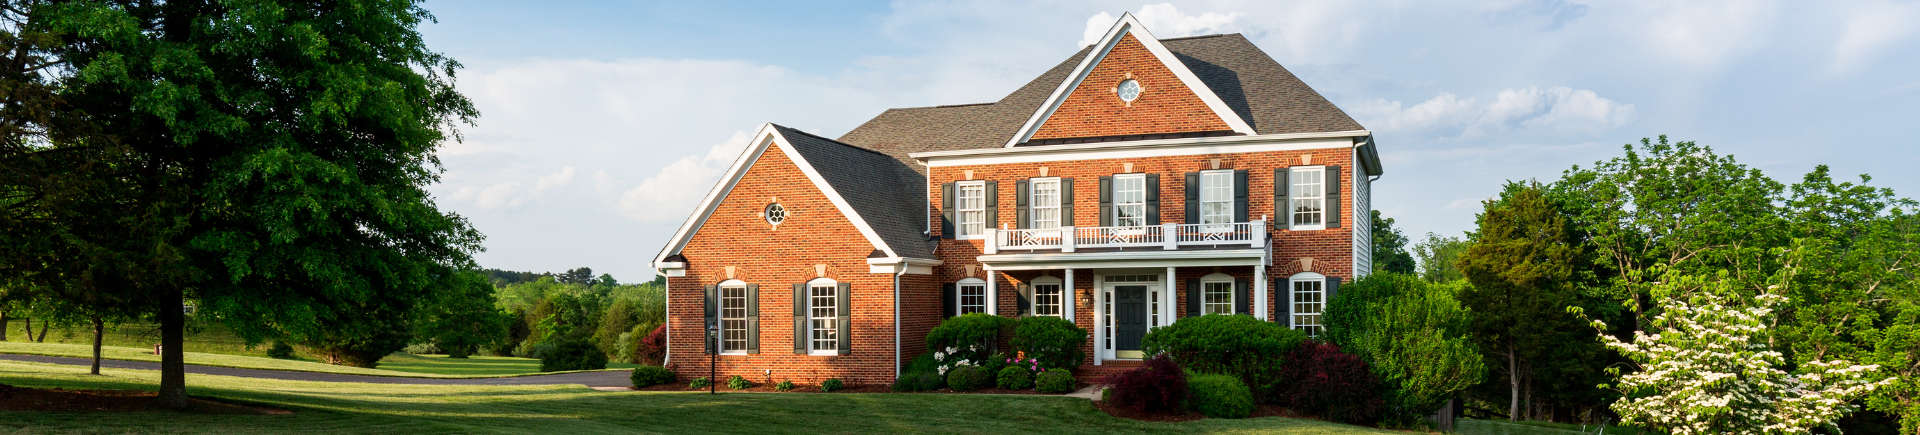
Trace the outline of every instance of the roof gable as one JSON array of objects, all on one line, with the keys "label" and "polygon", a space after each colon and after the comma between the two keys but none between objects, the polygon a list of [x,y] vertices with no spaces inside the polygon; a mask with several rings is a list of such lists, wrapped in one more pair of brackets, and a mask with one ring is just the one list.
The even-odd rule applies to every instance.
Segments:
[{"label": "roof gable", "polygon": [[[1103,118],[1102,114],[1124,110],[1111,107],[1120,99],[1100,94],[1100,89],[1111,89],[1123,75],[1139,69],[1141,83],[1149,85],[1136,102],[1146,100],[1149,92],[1159,92],[1155,97],[1162,106],[1149,118],[1176,118],[1183,121],[1170,130],[1164,125],[1155,125],[1155,119],[1128,120],[1138,125],[1134,129],[1152,125],[1155,131],[1116,130],[1116,135],[1155,133],[1182,133],[1220,130],[1249,135],[1257,133],[1244,118],[1223,100],[1183,62],[1148,32],[1130,13],[1123,15],[1073,70],[1003,146],[1010,147],[1038,138],[1062,137],[1100,130],[1084,128],[1098,124],[1112,124],[1112,118]],[[1065,127],[1044,129],[1057,114],[1066,116]],[[1180,106],[1187,106],[1185,111],[1165,112]],[[1190,100],[1181,100],[1185,95],[1198,100],[1197,106]],[[1112,58],[1117,66],[1103,67]],[[1212,119],[1205,118],[1205,113],[1212,113]],[[1167,80],[1161,73],[1173,76]]]}]

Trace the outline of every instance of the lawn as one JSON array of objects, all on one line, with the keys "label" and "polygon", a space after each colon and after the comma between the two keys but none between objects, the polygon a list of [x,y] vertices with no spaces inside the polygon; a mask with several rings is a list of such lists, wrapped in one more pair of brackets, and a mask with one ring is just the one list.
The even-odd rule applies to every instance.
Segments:
[{"label": "lawn", "polygon": [[[289,432],[523,433],[532,431],[558,433],[653,432],[663,433],[870,432],[1001,433],[1025,432],[1070,433],[1220,432],[1224,433],[1355,434],[1389,432],[1315,421],[1273,417],[1236,420],[1211,419],[1178,423],[1149,423],[1111,417],[1095,409],[1087,400],[1067,397],[912,394],[737,393],[714,395],[674,392],[600,392],[577,386],[542,386],[520,387],[388,385],[266,380],[212,376],[189,376],[191,395],[291,409],[292,415],[210,415],[157,412],[88,414],[0,411],[0,432],[209,432],[232,433]],[[82,367],[0,361],[0,382],[25,387],[83,389],[153,389],[158,380],[154,371],[108,369],[103,377],[87,375]]]},{"label": "lawn", "polygon": [[[1511,422],[1502,420],[1482,420],[1462,419],[1457,422],[1457,433],[1471,435],[1522,435],[1545,434],[1602,434],[1601,429],[1594,426],[1586,426],[1575,424],[1534,421]],[[1604,427],[1604,435],[1635,435],[1647,433],[1635,428],[1611,425]]]},{"label": "lawn", "polygon": [[[443,356],[425,356],[397,353],[384,358],[377,368],[371,369],[327,364],[308,360],[285,360],[218,353],[185,352],[185,361],[190,364],[243,368],[304,371],[384,376],[465,378],[469,377],[491,377],[539,374],[539,360],[524,358],[476,356],[464,360],[447,358]],[[57,343],[0,342],[0,353],[43,355],[91,358],[91,345]],[[108,359],[147,361],[160,361],[148,348],[103,346],[103,356]],[[608,369],[632,369],[634,364],[610,363]]]}]

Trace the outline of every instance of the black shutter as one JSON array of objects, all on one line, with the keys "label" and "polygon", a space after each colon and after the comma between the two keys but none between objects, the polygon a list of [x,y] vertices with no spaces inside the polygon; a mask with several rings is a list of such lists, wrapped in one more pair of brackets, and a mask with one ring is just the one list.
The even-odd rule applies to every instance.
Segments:
[{"label": "black shutter", "polygon": [[1200,173],[1196,172],[1190,172],[1185,174],[1185,219],[1182,223],[1191,224],[1200,223]]},{"label": "black shutter", "polygon": [[1060,226],[1074,226],[1073,201],[1073,178],[1060,178]]},{"label": "black shutter", "polygon": [[[705,285],[704,310],[704,326],[708,331],[718,326],[719,318],[719,287],[716,285]],[[702,336],[708,338],[705,341],[705,351],[709,354],[718,354],[716,344],[713,337],[708,337],[707,330],[701,331]]]},{"label": "black shutter", "polygon": [[997,181],[984,181],[984,192],[985,202],[984,210],[985,218],[985,235],[992,235],[994,230],[999,228],[997,220],[998,215],[997,190]]},{"label": "black shutter", "polygon": [[1278,289],[1276,294],[1278,298],[1275,309],[1275,321],[1284,327],[1291,327],[1291,310],[1293,302],[1292,287],[1290,282],[1290,278],[1277,278],[1275,284]]},{"label": "black shutter", "polygon": [[1030,179],[1016,180],[1016,228],[1023,229],[1031,228],[1030,212],[1031,206],[1029,202],[1030,190]]},{"label": "black shutter", "polygon": [[1189,317],[1201,316],[1204,312],[1202,308],[1202,294],[1204,290],[1199,280],[1190,279],[1186,281],[1187,306],[1188,306],[1187,312]]},{"label": "black shutter", "polygon": [[1236,279],[1234,284],[1235,288],[1236,314],[1252,314],[1251,307],[1252,298],[1250,280],[1246,279]]},{"label": "black shutter", "polygon": [[954,283],[942,283],[942,298],[943,318],[950,318],[957,315],[957,285]]},{"label": "black shutter", "polygon": [[1146,174],[1145,179],[1146,212],[1147,214],[1146,221],[1148,225],[1157,225],[1161,224],[1160,200],[1160,183],[1158,174]]},{"label": "black shutter", "polygon": [[836,338],[838,355],[850,355],[851,341],[850,314],[851,310],[850,301],[850,283],[839,283],[836,294],[837,299],[836,303],[837,327]]},{"label": "black shutter", "polygon": [[1099,179],[1099,207],[1099,226],[1113,226],[1112,195],[1112,176],[1101,176]]},{"label": "black shutter", "polygon": [[955,183],[948,182],[942,185],[942,204],[941,237],[944,239],[954,239],[956,230],[955,225]]},{"label": "black shutter", "polygon": [[1276,168],[1274,172],[1274,212],[1275,224],[1274,228],[1281,229],[1290,228],[1292,212],[1288,201],[1291,182],[1288,168]]},{"label": "black shutter", "polygon": [[1339,228],[1341,224],[1341,216],[1342,206],[1340,185],[1340,165],[1331,165],[1326,167],[1325,194],[1326,228]]},{"label": "black shutter", "polygon": [[1247,170],[1235,170],[1234,177],[1235,222],[1250,222],[1249,209],[1249,196],[1248,192],[1249,180],[1249,175]]},{"label": "black shutter", "polygon": [[808,290],[806,284],[793,284],[793,296],[792,300],[794,327],[793,333],[794,353],[803,355],[808,353],[808,337],[807,294]]},{"label": "black shutter", "polygon": [[749,284],[746,288],[746,337],[747,341],[746,345],[748,354],[758,354],[760,350],[759,345],[760,331],[759,322],[760,318],[758,305],[759,299],[759,284]]},{"label": "black shutter", "polygon": [[1016,304],[1019,316],[1024,317],[1030,315],[1031,303],[1027,292],[1031,291],[1031,286],[1027,286],[1027,290],[1016,292]]},{"label": "black shutter", "polygon": [[[1326,277],[1325,298],[1325,303],[1329,306],[1333,301],[1337,294],[1339,286],[1340,286],[1341,278],[1337,277]],[[1326,311],[1323,306],[1322,313]]]}]

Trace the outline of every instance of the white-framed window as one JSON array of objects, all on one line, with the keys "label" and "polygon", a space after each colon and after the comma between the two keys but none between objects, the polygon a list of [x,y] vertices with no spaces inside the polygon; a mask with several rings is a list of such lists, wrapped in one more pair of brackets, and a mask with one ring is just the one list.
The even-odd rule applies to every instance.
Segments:
[{"label": "white-framed window", "polygon": [[1294,329],[1302,330],[1310,336],[1317,336],[1322,329],[1321,316],[1325,306],[1325,276],[1310,272],[1303,272],[1292,276],[1289,280],[1291,287],[1289,294],[1291,325]]},{"label": "white-framed window", "polygon": [[1148,223],[1146,201],[1147,195],[1145,174],[1121,174],[1112,176],[1113,211],[1114,215],[1112,220],[1113,226],[1144,226]]},{"label": "white-framed window", "polygon": [[1200,173],[1200,203],[1199,207],[1201,224],[1207,224],[1202,230],[1211,232],[1230,231],[1235,218],[1235,173],[1231,170],[1211,170]]},{"label": "white-framed window", "polygon": [[1064,298],[1066,293],[1063,291],[1062,282],[1058,277],[1045,276],[1034,279],[1031,283],[1033,315],[1041,316],[1064,317]]},{"label": "white-framed window", "polygon": [[957,182],[957,198],[956,203],[958,224],[956,228],[958,232],[957,237],[963,239],[984,238],[986,231],[986,189],[984,181]]},{"label": "white-framed window", "polygon": [[718,285],[720,302],[721,354],[746,354],[748,342],[747,319],[747,302],[748,292],[746,283],[738,280],[727,280]]},{"label": "white-framed window", "polygon": [[1300,230],[1325,229],[1325,167],[1313,166],[1315,167],[1294,167],[1289,169],[1290,186],[1289,199],[1291,229]]},{"label": "white-framed window", "polygon": [[1061,221],[1061,187],[1059,178],[1035,178],[1029,180],[1029,227],[1035,229],[1047,229],[1056,228],[1064,225]]},{"label": "white-framed window", "polygon": [[844,307],[838,307],[838,282],[827,278],[819,278],[808,283],[809,339],[810,337],[809,355],[837,355],[839,342],[838,327],[838,311]]},{"label": "white-framed window", "polygon": [[957,284],[956,299],[957,314],[961,315],[973,313],[986,313],[987,302],[986,281],[975,278],[968,278],[959,281]]},{"label": "white-framed window", "polygon": [[1201,294],[1202,308],[1201,313],[1205,315],[1214,314],[1234,314],[1235,298],[1234,279],[1229,275],[1216,273],[1201,278]]}]

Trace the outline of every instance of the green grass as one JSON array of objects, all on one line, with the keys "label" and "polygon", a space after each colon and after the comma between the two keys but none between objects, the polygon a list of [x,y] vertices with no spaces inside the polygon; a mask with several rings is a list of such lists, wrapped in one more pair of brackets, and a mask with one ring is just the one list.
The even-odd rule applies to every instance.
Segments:
[{"label": "green grass", "polygon": [[[188,384],[192,395],[273,406],[294,411],[292,415],[206,415],[157,412],[88,414],[0,411],[0,432],[191,432],[236,433],[281,432],[410,433],[585,433],[632,432],[675,433],[858,432],[1011,433],[1017,432],[1132,433],[1159,432],[1214,433],[1354,434],[1389,432],[1323,422],[1273,417],[1235,420],[1210,419],[1177,423],[1149,423],[1110,417],[1083,399],[1066,397],[917,394],[688,393],[674,392],[600,392],[577,386],[538,386],[518,387],[389,385],[267,380],[189,375]],[[0,361],[0,382],[25,387],[81,389],[153,389],[158,379],[153,371],[107,369],[102,377],[87,375],[82,367]]]},{"label": "green grass", "polygon": [[[192,352],[265,357],[267,346],[249,347],[245,341],[224,328],[216,326],[194,326],[186,331],[183,351]],[[160,341],[157,325],[146,323],[128,323],[108,326],[103,337],[103,345],[139,348],[150,350]],[[92,332],[90,325],[71,325],[74,327],[55,327],[46,336],[46,343],[91,344]],[[7,333],[7,342],[15,343],[30,342],[25,330],[26,322],[18,318],[11,318],[5,326]],[[36,319],[34,325],[36,337],[44,325]]]},{"label": "green grass", "polygon": [[[334,365],[308,360],[286,360],[215,353],[185,352],[185,362],[191,364],[241,368],[285,370],[384,376],[457,378],[510,376],[539,374],[539,360],[524,358],[475,356],[465,360],[447,358],[443,356],[423,356],[398,353],[388,356],[374,369]],[[92,350],[88,344],[0,342],[0,353],[41,355],[90,358]],[[159,361],[159,356],[151,354],[151,349],[110,346],[103,346],[103,357],[108,359],[146,361]],[[637,365],[621,363],[609,363],[609,369],[631,369]]]},{"label": "green grass", "polygon": [[[1575,424],[1534,421],[1513,422],[1498,420],[1484,420],[1462,419],[1457,422],[1457,432],[1461,434],[1474,435],[1521,435],[1544,434],[1598,434],[1599,428]],[[1605,435],[1636,435],[1646,433],[1637,429],[1610,425],[1605,428]]]}]

